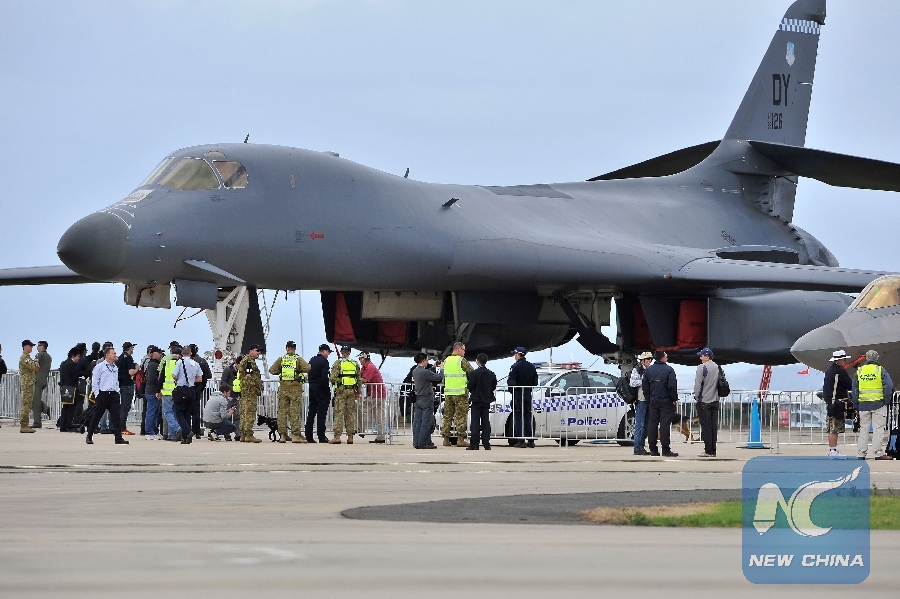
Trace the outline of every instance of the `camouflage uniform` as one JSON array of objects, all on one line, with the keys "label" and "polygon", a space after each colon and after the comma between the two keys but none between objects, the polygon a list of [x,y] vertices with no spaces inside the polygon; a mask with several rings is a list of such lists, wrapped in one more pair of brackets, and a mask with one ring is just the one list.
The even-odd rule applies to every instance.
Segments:
[{"label": "camouflage uniform", "polygon": [[[445,395],[444,400],[444,404],[443,419],[441,429],[441,434],[445,439],[449,439],[451,432],[451,426],[456,420],[457,444],[462,445],[467,433],[467,419],[469,407],[468,395],[465,394],[461,395]],[[474,369],[465,358],[460,358],[460,366],[466,374],[471,373]]]},{"label": "camouflage uniform", "polygon": [[[278,392],[278,429],[283,443],[287,438],[287,425],[289,421],[294,443],[306,442],[302,434],[303,426],[301,421],[304,375],[310,371],[310,364],[300,356],[293,354],[297,361],[295,380],[280,380]],[[280,356],[269,369],[270,374],[282,375],[282,359]]]},{"label": "camouflage uniform", "polygon": [[[332,366],[329,377],[332,384],[336,386],[334,400],[334,423],[333,430],[335,438],[339,439],[346,425],[348,438],[356,434],[356,398],[361,392],[358,364],[348,359],[340,358]],[[352,363],[355,368],[356,376],[356,385],[347,386],[341,385],[341,363],[344,361]]]},{"label": "camouflage uniform", "polygon": [[262,391],[261,374],[252,355],[247,355],[240,363],[238,369],[238,376],[240,376],[241,397],[240,406],[240,433],[242,439],[253,436],[252,428],[257,419],[257,400]]},{"label": "camouflage uniform", "polygon": [[36,371],[39,363],[28,354],[23,352],[19,362],[20,383],[22,394],[22,406],[20,416],[20,423],[21,427],[28,427],[31,414],[36,375]]}]

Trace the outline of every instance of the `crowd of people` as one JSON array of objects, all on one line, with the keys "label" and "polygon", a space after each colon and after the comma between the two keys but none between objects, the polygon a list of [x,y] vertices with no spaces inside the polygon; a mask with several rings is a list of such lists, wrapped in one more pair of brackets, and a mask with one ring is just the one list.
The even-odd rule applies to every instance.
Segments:
[{"label": "crowd of people", "polygon": [[[135,344],[125,341],[119,354],[111,343],[93,343],[90,354],[83,342],[72,348],[59,368],[61,411],[56,427],[62,432],[85,432],[85,442],[92,445],[94,434],[113,434],[116,444],[128,444],[127,420],[136,394],[143,399],[140,434],[148,440],[167,440],[188,444],[200,438],[205,427],[208,439],[259,443],[252,430],[258,422],[257,407],[263,384],[257,363],[261,348],[255,344],[224,369],[217,388],[210,392],[201,414],[202,398],[214,374],[195,344],[170,343],[167,351],[150,344],[140,362],[134,361]],[[386,392],[382,375],[367,352],[359,352],[355,361],[349,346],[340,347],[340,357],[330,365],[331,346],[323,344],[308,362],[296,353],[296,343],[287,341],[284,354],[275,360],[268,372],[278,377],[277,441],[281,442],[341,444],[344,434],[349,445],[357,434],[357,413],[373,425],[373,443],[384,443],[387,431],[384,406]],[[497,376],[487,367],[488,355],[478,354],[475,368],[465,358],[465,344],[457,342],[446,360],[432,364],[426,353],[418,353],[405,381],[408,391],[403,401],[412,411],[413,446],[418,449],[436,449],[433,439],[436,385],[443,385],[444,417],[440,432],[444,446],[450,446],[454,430],[458,447],[491,449],[489,407],[496,399]],[[874,459],[891,460],[884,447],[887,406],[893,394],[892,378],[880,364],[877,351],[869,350],[861,363],[852,363],[844,350],[835,350],[824,378],[823,397],[827,405],[828,457],[845,457],[837,450],[838,435],[845,433],[846,421],[858,421],[857,458],[867,458],[870,428]],[[634,393],[635,428],[633,450],[635,455],[677,457],[670,444],[670,429],[678,404],[677,377],[665,351],[642,352],[627,382]],[[700,350],[693,391],[704,449],[700,457],[716,457],[720,398],[728,395],[727,381],[710,348]],[[52,361],[46,341],[25,340],[19,366],[22,399],[19,432],[32,433],[43,424],[41,418]],[[507,381],[512,397],[514,448],[534,447],[532,424],[532,388],[538,385],[537,368],[526,359],[526,348],[517,346]],[[305,424],[301,415],[304,383],[310,384]],[[330,405],[334,406],[332,438],[326,436],[326,417]],[[7,369],[0,356],[0,378]],[[466,440],[471,411],[471,429]]]}]

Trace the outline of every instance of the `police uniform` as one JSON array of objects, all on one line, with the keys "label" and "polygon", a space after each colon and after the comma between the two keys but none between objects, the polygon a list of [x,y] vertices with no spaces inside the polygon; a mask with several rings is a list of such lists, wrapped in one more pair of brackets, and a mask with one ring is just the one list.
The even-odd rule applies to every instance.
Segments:
[{"label": "police uniform", "polygon": [[[303,396],[303,386],[306,378],[305,374],[310,371],[310,364],[296,353],[287,353],[275,361],[269,369],[270,374],[279,375],[278,404],[278,428],[280,435],[280,442],[287,442],[287,426],[289,421],[293,437],[292,442],[297,443],[305,443],[306,439],[301,432],[301,416]],[[297,347],[290,341],[287,348]]]},{"label": "police uniform", "polygon": [[356,399],[361,391],[358,364],[342,354],[349,353],[349,348],[341,348],[342,357],[331,367],[330,380],[335,387],[334,416],[334,437],[329,443],[339,444],[341,435],[346,426],[348,438],[347,443],[353,443],[353,437],[356,433]]},{"label": "police uniform", "polygon": [[[22,394],[22,404],[20,416],[20,428],[21,432],[35,432],[29,425],[29,418],[31,414],[35,384],[36,373],[38,366],[38,362],[30,357],[30,353],[23,352],[19,362],[20,383]],[[29,340],[23,343],[23,350],[26,345],[33,345]]]},{"label": "police uniform", "polygon": [[258,398],[262,391],[261,374],[253,357],[247,354],[239,364],[237,374],[237,378],[241,394],[240,409],[240,430],[242,442],[262,442],[254,437],[252,428],[256,420]]},{"label": "police uniform", "polygon": [[469,407],[467,389],[467,374],[474,370],[466,358],[454,354],[445,359],[443,367],[444,381],[444,410],[441,431],[444,446],[451,446],[449,439],[453,422],[456,421],[457,446],[464,447],[468,445],[465,441],[467,430],[467,418]]}]

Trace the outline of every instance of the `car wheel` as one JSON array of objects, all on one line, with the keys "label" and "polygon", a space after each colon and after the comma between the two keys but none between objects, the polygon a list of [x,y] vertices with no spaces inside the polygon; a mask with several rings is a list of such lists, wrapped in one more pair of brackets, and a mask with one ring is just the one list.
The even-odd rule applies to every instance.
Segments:
[{"label": "car wheel", "polygon": [[573,446],[578,444],[580,440],[578,439],[557,439],[556,441],[558,445],[563,446]]},{"label": "car wheel", "polygon": [[635,421],[635,413],[633,409],[630,409],[621,419],[617,434],[617,444],[624,446],[634,446]]}]

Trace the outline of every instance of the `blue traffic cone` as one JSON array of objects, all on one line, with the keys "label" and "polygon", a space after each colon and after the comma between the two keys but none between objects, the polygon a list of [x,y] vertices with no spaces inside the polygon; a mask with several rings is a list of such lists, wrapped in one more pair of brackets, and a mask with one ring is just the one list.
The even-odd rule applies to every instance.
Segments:
[{"label": "blue traffic cone", "polygon": [[764,449],[768,448],[761,440],[761,421],[759,405],[759,401],[757,397],[752,398],[750,426],[747,444],[740,446],[741,448],[758,449]]}]

